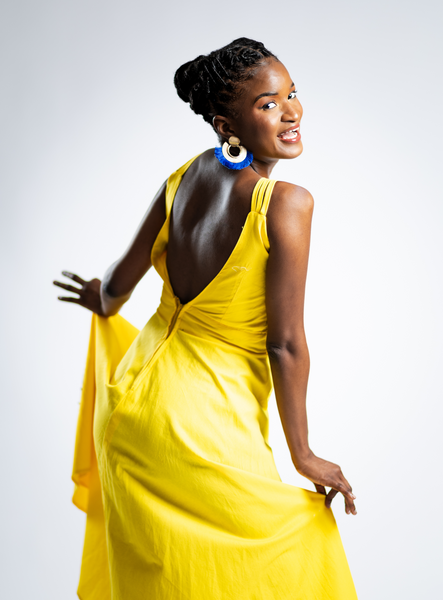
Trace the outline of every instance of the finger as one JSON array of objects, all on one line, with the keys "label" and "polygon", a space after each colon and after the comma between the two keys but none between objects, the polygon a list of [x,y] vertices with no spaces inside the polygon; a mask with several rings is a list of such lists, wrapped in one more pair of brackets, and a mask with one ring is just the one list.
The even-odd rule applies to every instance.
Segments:
[{"label": "finger", "polygon": [[66,290],[69,291],[79,294],[83,291],[82,290],[73,286],[56,281],[53,281],[53,284]]},{"label": "finger", "polygon": [[352,488],[350,484],[346,479],[342,473],[341,477],[341,481],[342,485],[339,489],[344,495],[348,497],[352,500],[356,499],[356,495],[352,492]]},{"label": "finger", "polygon": [[325,506],[328,508],[330,508],[333,499],[338,493],[338,491],[334,489],[331,489],[326,496],[325,502]]},{"label": "finger", "polygon": [[62,271],[62,274],[67,277],[80,284],[81,285],[85,285],[87,282],[81,278],[77,275],[66,271]]},{"label": "finger", "polygon": [[316,489],[317,492],[326,496],[326,490],[324,486],[316,483],[314,483],[314,485]]},{"label": "finger", "polygon": [[351,501],[355,500],[356,498],[355,494],[352,491],[352,487],[346,479],[340,470],[338,479],[336,484],[332,487],[342,493],[343,495]]},{"label": "finger", "polygon": [[59,296],[58,299],[58,300],[66,302],[70,302],[80,304],[81,302],[80,298],[68,297],[63,297]]},{"label": "finger", "polygon": [[355,498],[356,500],[356,495],[352,491],[352,487],[343,475],[341,477],[341,482],[336,486],[338,490],[342,493],[345,499],[345,510],[347,514],[352,514],[356,515],[357,511],[354,502]]},{"label": "finger", "polygon": [[351,514],[356,515],[357,513],[357,511],[353,500],[351,500],[345,497],[345,510],[347,514]]},{"label": "finger", "polygon": [[346,505],[349,507],[350,511],[354,514],[356,514],[356,511],[354,501],[356,499],[356,495],[352,492],[352,488],[351,488],[348,483],[349,488],[345,490],[340,490],[343,495],[345,498]]}]

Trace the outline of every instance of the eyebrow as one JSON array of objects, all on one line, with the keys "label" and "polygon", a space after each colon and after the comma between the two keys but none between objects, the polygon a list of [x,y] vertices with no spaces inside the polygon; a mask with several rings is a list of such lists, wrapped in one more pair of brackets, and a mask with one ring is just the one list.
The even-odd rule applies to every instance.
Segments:
[{"label": "eyebrow", "polygon": [[[254,103],[255,104],[260,98],[265,97],[270,97],[278,95],[278,92],[267,92],[260,94],[255,98]],[[291,90],[294,86],[295,88],[295,83],[293,81],[290,88]]]}]

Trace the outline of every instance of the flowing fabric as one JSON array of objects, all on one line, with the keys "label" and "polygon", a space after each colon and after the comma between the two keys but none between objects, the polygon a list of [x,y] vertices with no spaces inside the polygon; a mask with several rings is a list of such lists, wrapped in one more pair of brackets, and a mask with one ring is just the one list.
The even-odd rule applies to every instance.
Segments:
[{"label": "flowing fabric", "polygon": [[357,597],[333,513],[324,506],[324,495],[281,482],[268,441],[268,401],[273,384],[266,344],[265,275],[269,246],[266,230],[266,214],[275,181],[261,178],[254,188],[250,210],[234,250],[216,278],[192,301],[182,305],[170,285],[166,264],[171,209],[178,186],[192,159],[168,178],[166,197],[166,219],[151,250],[152,263],[164,281],[159,307],[140,332],[119,315],[107,318],[93,316],[77,431],[73,473],[75,506],[88,513],[78,595],[83,600],[353,600]]}]

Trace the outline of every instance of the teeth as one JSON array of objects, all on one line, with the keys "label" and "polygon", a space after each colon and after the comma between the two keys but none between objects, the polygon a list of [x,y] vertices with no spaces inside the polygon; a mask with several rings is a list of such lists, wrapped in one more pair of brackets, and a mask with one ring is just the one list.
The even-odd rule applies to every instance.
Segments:
[{"label": "teeth", "polygon": [[291,136],[295,134],[296,136],[298,133],[298,128],[291,130],[285,132],[281,134],[280,133],[280,137],[282,137]]},{"label": "teeth", "polygon": [[292,134],[298,134],[298,128],[295,128],[295,129],[287,131],[279,135],[282,136],[286,136]]}]

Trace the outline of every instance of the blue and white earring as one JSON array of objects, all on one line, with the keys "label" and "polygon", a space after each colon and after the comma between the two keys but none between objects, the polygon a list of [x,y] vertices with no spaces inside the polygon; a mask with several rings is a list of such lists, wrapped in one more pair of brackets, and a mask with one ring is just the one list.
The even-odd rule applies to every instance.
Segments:
[{"label": "blue and white earring", "polygon": [[231,136],[228,141],[223,143],[222,147],[216,147],[214,152],[216,157],[222,165],[230,169],[237,170],[243,169],[251,164],[254,156],[244,147],[240,145],[240,139],[234,136]]}]

